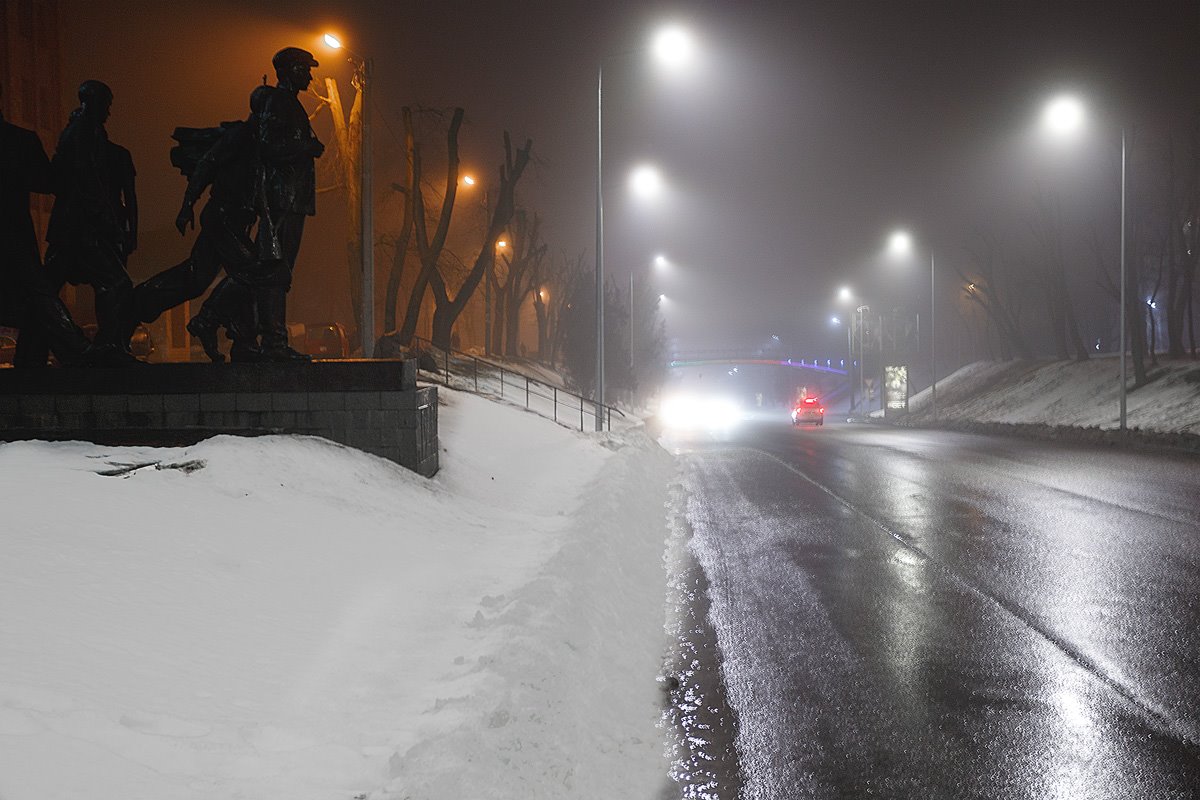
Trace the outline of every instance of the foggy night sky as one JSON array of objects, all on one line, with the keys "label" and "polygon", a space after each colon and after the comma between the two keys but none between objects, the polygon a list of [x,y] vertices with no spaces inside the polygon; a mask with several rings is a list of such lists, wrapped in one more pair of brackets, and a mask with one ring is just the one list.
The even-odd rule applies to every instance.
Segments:
[{"label": "foggy night sky", "polygon": [[[939,313],[953,301],[976,229],[988,224],[1018,231],[1038,189],[1058,191],[1068,221],[1116,232],[1120,126],[1200,108],[1200,1],[1071,2],[1067,0],[853,0],[652,4],[637,2],[253,2],[62,2],[64,108],[74,107],[73,88],[86,77],[106,80],[116,94],[109,136],[132,150],[139,174],[145,247],[130,264],[136,279],[183,259],[190,245],[170,229],[185,183],[167,162],[175,125],[205,126],[246,116],[246,99],[281,46],[310,48],[321,62],[316,76],[338,76],[344,97],[351,96],[349,64],[319,43],[320,33],[336,29],[350,48],[375,59],[376,233],[399,227],[386,187],[398,179],[399,115],[402,105],[467,109],[462,144],[463,172],[494,176],[504,128],[518,144],[531,137],[537,162],[518,185],[519,202],[542,215],[551,252],[594,254],[596,64],[605,55],[606,271],[623,287],[633,266],[644,280],[654,253],[664,252],[677,267],[654,281],[672,299],[663,312],[679,347],[755,347],[777,332],[795,353],[837,355],[846,335],[827,326],[837,288],[848,283],[868,302],[928,309],[928,247],[936,248],[939,264]],[[344,212],[339,192],[322,194],[297,267],[291,317],[303,320],[346,318]],[[1087,138],[1078,147],[1051,149],[1034,134],[1042,102],[1059,88],[1084,92],[1091,112]],[[689,73],[666,75],[640,50],[663,20],[684,23],[697,38],[696,64]],[[655,207],[640,207],[625,190],[628,170],[642,160],[660,165],[668,193]],[[880,259],[887,233],[900,224],[915,233],[924,262],[900,266]],[[1074,302],[1103,310],[1104,300],[1088,286]],[[938,345],[956,335],[949,310]],[[327,116],[317,130],[331,144]],[[391,255],[378,251],[381,276]],[[458,209],[464,226],[475,211]]]}]

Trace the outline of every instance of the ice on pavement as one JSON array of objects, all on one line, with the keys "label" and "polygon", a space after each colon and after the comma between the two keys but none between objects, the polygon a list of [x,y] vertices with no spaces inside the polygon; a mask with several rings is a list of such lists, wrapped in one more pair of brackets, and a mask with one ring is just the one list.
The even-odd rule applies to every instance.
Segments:
[{"label": "ice on pavement", "polygon": [[673,459],[638,428],[611,434],[581,434],[520,410],[442,388],[440,474],[430,481],[376,457],[312,437],[217,437],[188,448],[107,447],[83,443],[18,442],[0,445],[8,524],[0,543],[0,796],[8,800],[242,797],[341,798],[647,797],[665,776],[657,679],[665,646],[663,552]]}]

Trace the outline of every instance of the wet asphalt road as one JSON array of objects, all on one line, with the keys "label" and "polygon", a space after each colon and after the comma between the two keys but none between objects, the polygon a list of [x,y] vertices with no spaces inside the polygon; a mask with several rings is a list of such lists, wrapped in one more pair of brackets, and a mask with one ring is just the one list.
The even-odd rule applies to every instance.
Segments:
[{"label": "wet asphalt road", "polygon": [[915,797],[920,798],[1200,798],[1200,458],[1113,450],[964,434],[827,423],[824,428],[793,429],[784,417],[744,425],[727,436],[664,439],[681,456],[691,547],[709,582],[710,621],[721,649],[726,692],[737,717],[737,745],[745,798]]}]

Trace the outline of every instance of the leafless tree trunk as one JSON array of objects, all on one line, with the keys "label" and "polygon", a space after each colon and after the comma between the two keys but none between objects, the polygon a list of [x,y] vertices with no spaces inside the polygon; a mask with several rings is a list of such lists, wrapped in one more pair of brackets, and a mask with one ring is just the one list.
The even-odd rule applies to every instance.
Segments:
[{"label": "leafless tree trunk", "polygon": [[977,304],[994,324],[1001,337],[1005,358],[1017,357],[1023,359],[1032,359],[1032,352],[1023,334],[1012,300],[1004,290],[999,249],[992,237],[984,235],[973,253],[975,262],[980,273],[978,277],[970,277],[959,270],[958,273],[967,287],[966,295],[971,302]]},{"label": "leafless tree trunk", "polygon": [[[434,293],[435,307],[433,322],[433,342],[440,347],[449,347],[453,327],[488,269],[494,264],[496,241],[512,219],[515,209],[515,188],[529,161],[532,144],[528,139],[524,148],[518,149],[514,155],[509,134],[504,132],[505,163],[499,169],[499,191],[481,250],[474,265],[452,299],[449,294],[444,277],[434,268],[427,277]],[[454,182],[457,183],[457,152],[455,148],[453,162]],[[453,203],[452,186],[449,182],[445,204]],[[455,116],[461,122],[461,109]],[[452,126],[456,134],[458,126]]]},{"label": "leafless tree trunk", "polygon": [[563,315],[569,308],[571,294],[575,284],[583,273],[583,253],[578,254],[573,260],[564,252],[561,259],[551,259],[551,265],[546,277],[546,281],[550,295],[546,317],[545,343],[540,348],[542,361],[548,365],[557,365],[563,361],[563,341],[566,331],[563,321]]},{"label": "leafless tree trunk", "polygon": [[1049,319],[1054,337],[1059,358],[1068,358],[1072,349],[1076,361],[1086,361],[1089,355],[1082,341],[1067,282],[1065,261],[1063,253],[1063,228],[1061,214],[1057,204],[1042,194],[1036,201],[1037,214],[1030,222],[1030,228],[1041,247],[1044,270],[1034,270],[1043,277]]},{"label": "leafless tree trunk", "polygon": [[[412,165],[408,196],[413,206],[413,219],[416,243],[421,267],[408,301],[403,325],[399,333],[400,343],[406,347],[410,344],[415,333],[426,291],[431,284],[436,285],[441,279],[438,268],[449,229],[458,185],[459,159],[457,138],[465,114],[462,108],[455,108],[447,132],[447,157],[445,189],[436,227],[431,238],[429,233],[422,178],[420,145],[413,146]],[[450,337],[448,329],[443,342],[434,337],[438,346],[450,348]]]},{"label": "leafless tree trunk", "polygon": [[527,295],[534,294],[536,303],[536,289],[541,276],[541,267],[548,247],[540,241],[540,218],[535,214],[531,221],[523,209],[515,212],[515,220],[510,229],[510,256],[506,257],[508,277],[505,289],[505,330],[504,351],[507,356],[517,356],[519,348],[520,310]]},{"label": "leafless tree trunk", "polygon": [[[1134,367],[1135,386],[1143,386],[1147,381],[1145,358],[1147,350],[1145,308],[1140,299],[1140,271],[1138,267],[1141,260],[1137,243],[1142,240],[1136,233],[1141,227],[1134,224],[1135,235],[1128,238],[1134,245],[1131,249],[1135,256],[1126,258],[1126,318],[1130,352]],[[1111,249],[1104,246],[1097,231],[1093,228],[1091,232],[1091,249],[1101,277],[1100,283],[1110,298],[1120,306],[1119,269],[1110,267],[1111,261],[1119,259],[1119,254],[1110,260],[1105,254]],[[1153,359],[1153,342],[1149,348]]]},{"label": "leafless tree trunk", "polygon": [[404,183],[393,185],[404,198],[403,220],[401,230],[394,243],[392,260],[386,290],[384,316],[384,330],[389,333],[396,330],[397,310],[401,285],[410,250],[415,221],[412,188],[414,184],[415,141],[411,109],[406,107],[401,110],[405,137],[405,157],[406,171]]}]

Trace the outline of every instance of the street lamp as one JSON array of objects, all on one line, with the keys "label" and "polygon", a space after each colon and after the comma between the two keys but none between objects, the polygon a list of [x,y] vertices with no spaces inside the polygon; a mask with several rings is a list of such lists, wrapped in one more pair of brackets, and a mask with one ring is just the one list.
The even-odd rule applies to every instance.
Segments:
[{"label": "street lamp", "polygon": [[859,305],[856,310],[859,316],[859,367],[860,389],[860,398],[864,405],[865,410],[869,417],[870,409],[865,390],[864,340],[864,312],[870,311],[870,307],[866,305]]},{"label": "street lamp", "polygon": [[[604,243],[603,189],[603,71],[604,61],[602,57],[597,65],[596,97],[597,105],[596,196],[596,258],[595,281],[596,330],[595,429],[600,432],[603,428],[604,378]],[[692,51],[691,38],[680,28],[671,26],[660,30],[654,42],[654,53],[661,62],[670,66],[677,66],[686,62]]]},{"label": "street lamp", "polygon": [[[936,279],[935,256],[932,248],[929,255],[931,296],[930,321],[929,325],[931,342],[930,351],[931,385],[931,401],[932,417],[936,422],[937,416],[936,387],[937,379],[936,352]],[[895,256],[908,256],[913,252],[914,248],[912,236],[907,232],[900,229],[892,233],[889,238],[889,251]],[[918,353],[919,351],[919,315],[918,317],[917,331],[918,335]]]},{"label": "street lamp", "polygon": [[[1126,265],[1126,211],[1127,189],[1127,138],[1125,130],[1122,126],[1121,137],[1120,239],[1119,341],[1120,345],[1120,374],[1119,429],[1124,432],[1127,428],[1127,372]],[[1081,100],[1073,95],[1060,95],[1048,101],[1043,110],[1043,125],[1058,137],[1074,136],[1082,128],[1086,120],[1085,108]]]},{"label": "street lamp", "polygon": [[374,255],[372,181],[371,103],[370,94],[373,75],[373,60],[359,56],[344,45],[338,37],[331,33],[325,33],[324,38],[326,45],[335,50],[344,50],[349,56],[347,60],[356,67],[353,80],[362,97],[360,129],[360,196],[359,200],[361,248],[361,282],[360,334],[363,357],[370,358],[374,355]]},{"label": "street lamp", "polygon": [[[852,324],[846,324],[847,338],[847,358],[849,362],[847,369],[847,379],[850,396],[849,401],[849,413],[852,413],[854,408],[854,395],[852,371],[853,365],[852,328]],[[829,324],[835,327],[842,325],[841,319],[836,316],[832,316]],[[843,288],[839,294],[840,299],[845,300],[849,298],[849,289]]]},{"label": "street lamp", "polygon": [[[484,297],[484,354],[490,356],[492,352],[492,343],[491,339],[492,331],[492,305],[491,292],[492,276],[490,272],[483,277]],[[487,189],[483,193],[482,204],[484,215],[484,227],[490,223],[490,214]],[[461,182],[467,187],[474,187],[478,180],[468,173],[461,178]]]},{"label": "street lamp", "polygon": [[[632,371],[634,367],[634,331],[635,311],[634,294],[635,290],[634,273],[636,271],[631,269],[629,280],[629,340],[630,366]],[[663,254],[657,254],[653,260],[653,266],[660,270],[665,269],[669,262]],[[660,301],[666,296],[659,295]]]}]

